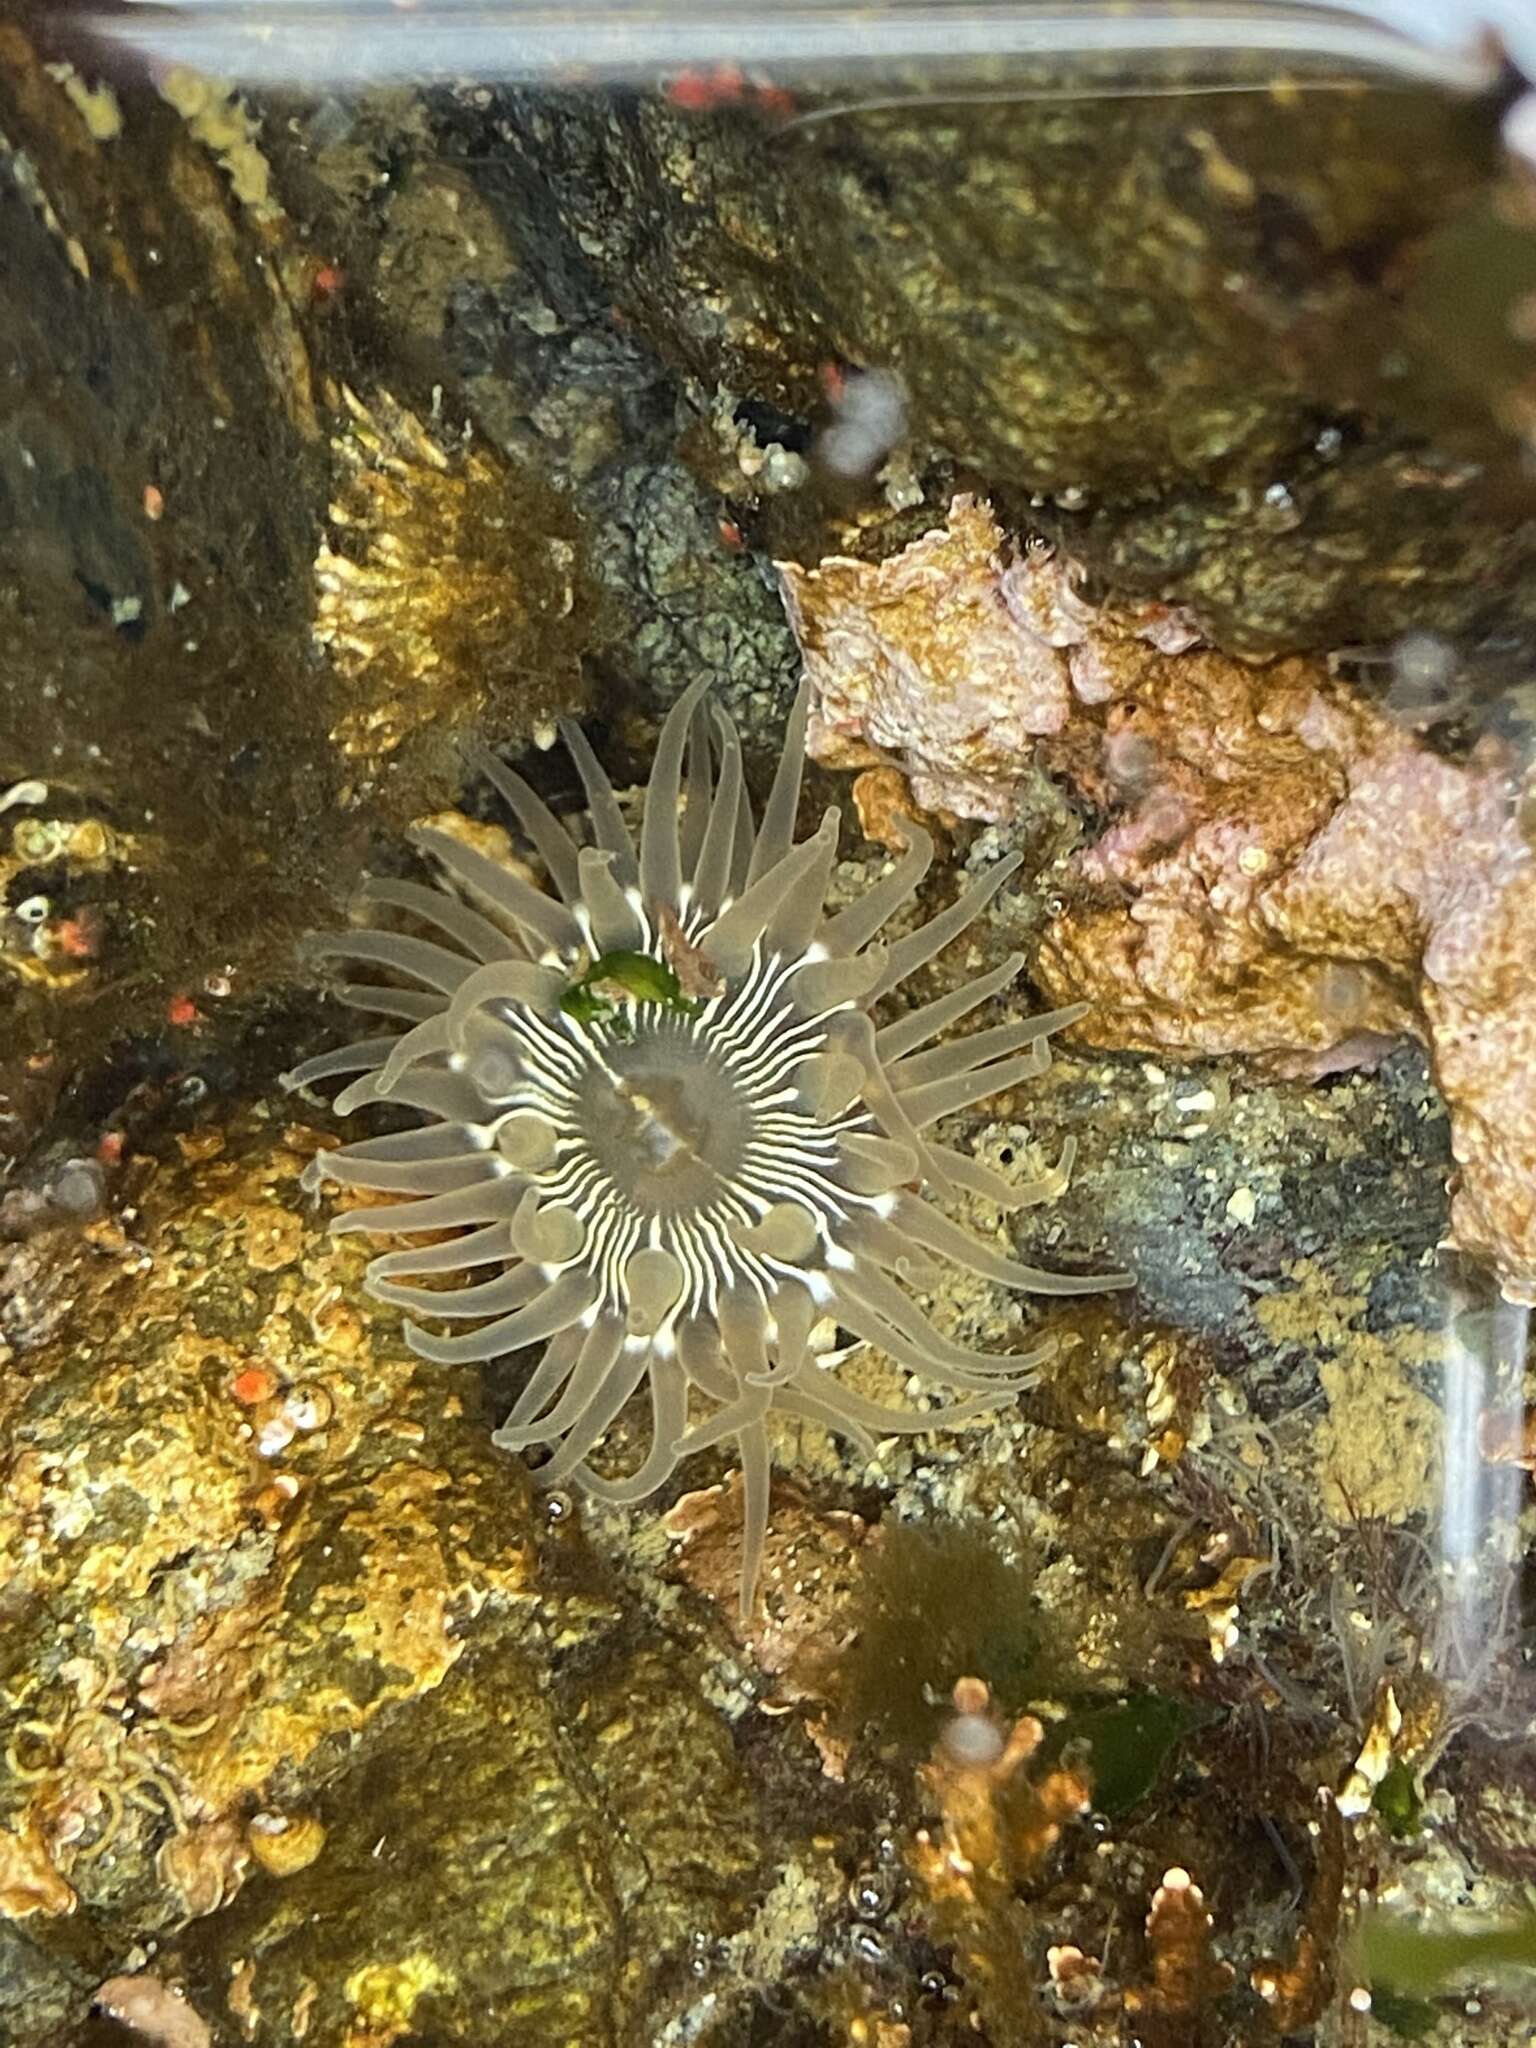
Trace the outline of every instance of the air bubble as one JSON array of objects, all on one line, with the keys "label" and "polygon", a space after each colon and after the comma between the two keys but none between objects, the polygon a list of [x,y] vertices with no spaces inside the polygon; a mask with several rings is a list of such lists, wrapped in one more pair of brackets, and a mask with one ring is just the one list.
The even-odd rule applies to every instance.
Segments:
[{"label": "air bubble", "polygon": [[889,1911],[894,1899],[895,1887],[892,1872],[867,1870],[859,1871],[850,1882],[849,1899],[855,1913],[862,1919],[879,1920]]},{"label": "air bubble", "polygon": [[1275,481],[1265,489],[1256,518],[1267,531],[1284,532],[1292,530],[1301,523],[1302,512],[1291,489],[1283,482]]}]

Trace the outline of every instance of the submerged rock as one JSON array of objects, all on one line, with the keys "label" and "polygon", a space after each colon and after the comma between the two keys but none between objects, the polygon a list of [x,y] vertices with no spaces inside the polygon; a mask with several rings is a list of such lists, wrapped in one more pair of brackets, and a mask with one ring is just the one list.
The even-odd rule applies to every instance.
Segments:
[{"label": "submerged rock", "polygon": [[256,1121],[186,1142],[182,1159],[139,1163],[131,1226],[50,1242],[66,1318],[0,1376],[0,1598],[4,1611],[0,1739],[13,1765],[0,1792],[0,1916],[24,1927],[51,1979],[6,2037],[29,2048],[152,1936],[163,1982],[186,1989],[221,2041],[241,2016],[260,2011],[271,2042],[392,2040],[431,2013],[462,2042],[626,2043],[685,1988],[689,1938],[729,1934],[748,1912],[763,1851],[753,1800],[681,1646],[659,1635],[637,1646],[589,1567],[572,1572],[574,1535],[562,1531],[552,1574],[539,1561],[552,1525],[535,1512],[524,1469],[492,1448],[473,1382],[414,1360],[390,1315],[356,1305],[359,1260],[302,1209],[296,1182],[312,1140]]},{"label": "submerged rock", "polygon": [[[1012,558],[992,517],[962,497],[947,525],[888,562],[785,569],[789,605],[815,694],[812,741],[833,765],[898,762],[919,801],[980,818],[1006,818],[1043,765],[1100,815],[1104,829],[1059,871],[1060,904],[1037,943],[1032,970],[1055,1001],[1091,1003],[1080,1034],[1104,1048],[1260,1056],[1273,1070],[1316,1076],[1379,1060],[1402,1035],[1426,1042],[1453,1120],[1452,1242],[1489,1262],[1514,1300],[1536,1295],[1536,1115],[1527,1081],[1536,1045],[1536,862],[1523,817],[1518,754],[1489,741],[1464,761],[1449,760],[1315,661],[1241,662],[1203,645],[1187,616],[1162,607],[1094,607],[1078,592],[1074,565],[1036,550]],[[1007,637],[1008,661],[972,696],[967,662],[979,619]],[[963,621],[951,642],[934,622]]]},{"label": "submerged rock", "polygon": [[[1531,625],[1536,536],[1509,420],[1531,357],[1517,335],[1519,301],[1536,280],[1536,242],[1505,201],[1495,104],[1419,89],[1311,90],[1252,61],[1235,67],[1229,93],[1163,91],[1095,94],[1095,73],[1070,78],[997,64],[967,90],[905,76],[880,93],[754,111],[750,92],[707,100],[507,98],[509,146],[632,320],[709,392],[723,383],[809,432],[827,413],[826,366],[848,365],[901,381],[913,444],[1012,495],[1124,592],[1194,603],[1215,638],[1254,651],[1380,640],[1415,626],[1480,633]],[[1455,338],[1431,312],[1457,277]]]}]

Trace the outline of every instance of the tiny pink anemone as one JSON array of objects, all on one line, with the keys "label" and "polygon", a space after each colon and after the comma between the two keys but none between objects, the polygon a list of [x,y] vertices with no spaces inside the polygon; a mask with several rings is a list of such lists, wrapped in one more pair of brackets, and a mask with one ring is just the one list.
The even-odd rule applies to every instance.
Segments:
[{"label": "tiny pink anemone", "polygon": [[[480,762],[548,872],[551,892],[439,829],[417,829],[413,842],[442,869],[440,886],[373,878],[359,892],[364,926],[322,941],[321,951],[380,976],[341,988],[351,1006],[389,1020],[390,1030],[307,1061],[288,1078],[295,1087],[356,1074],[334,1101],[340,1114],[381,1102],[421,1113],[424,1125],[321,1152],[305,1179],[411,1199],[341,1213],[333,1229],[391,1237],[455,1233],[376,1256],[366,1272],[372,1294],[462,1334],[410,1327],[411,1346],[429,1361],[470,1365],[538,1344],[545,1348],[495,1442],[512,1451],[551,1445],[539,1475],[617,1504],[641,1501],[691,1455],[734,1437],[744,1472],[743,1613],[752,1609],[768,1514],[772,1413],[824,1424],[873,1457],[878,1436],[964,1424],[1004,1403],[1029,1381],[1044,1352],[990,1356],[943,1336],[905,1291],[947,1263],[1007,1287],[1068,1296],[1126,1284],[1126,1275],[1062,1275],[1019,1262],[948,1219],[919,1190],[959,1190],[1011,1210],[1058,1194],[1071,1163],[1021,1187],[928,1133],[936,1122],[1045,1071],[1051,1033],[1081,1013],[1075,1008],[1005,1022],[946,1043],[941,1034],[1015,980],[1021,956],[877,1027],[869,1011],[965,930],[1019,864],[1007,857],[919,929],[889,944],[880,935],[925,877],[933,844],[917,826],[890,873],[832,916],[822,907],[839,841],[835,809],[808,840],[793,837],[805,755],[806,697],[798,697],[762,819],[753,820],[736,729],[699,685],[673,707],[658,738],[637,844],[583,732],[561,728],[586,793],[591,843],[581,845],[520,776],[488,756]],[[826,1319],[963,1397],[927,1411],[886,1407],[851,1387],[811,1349],[812,1327]],[[591,1461],[641,1385],[650,1393],[650,1448],[621,1476]]]}]

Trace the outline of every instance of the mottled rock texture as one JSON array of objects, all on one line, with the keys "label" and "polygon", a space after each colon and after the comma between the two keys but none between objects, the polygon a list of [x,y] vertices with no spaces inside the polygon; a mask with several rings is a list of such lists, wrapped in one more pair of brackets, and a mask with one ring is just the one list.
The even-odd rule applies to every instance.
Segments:
[{"label": "mottled rock texture", "polygon": [[[1009,818],[1043,764],[1096,812],[1103,829],[1061,871],[1062,903],[1039,937],[1033,971],[1055,1000],[1091,1003],[1081,1034],[1102,1047],[1261,1056],[1276,1071],[1318,1075],[1377,1059],[1404,1034],[1425,1041],[1454,1120],[1453,1241],[1487,1261],[1515,1299],[1536,1291],[1536,1118],[1527,1081],[1536,1041],[1536,873],[1517,753],[1489,738],[1465,761],[1448,760],[1314,660],[1239,661],[1199,643],[1186,617],[1163,608],[1095,608],[1080,597],[1073,565],[1036,551],[1012,551],[987,512],[961,497],[946,524],[885,563],[785,567],[786,596],[813,689],[812,745],[833,764],[899,763],[917,800],[977,818]],[[972,645],[980,644],[989,686],[973,690]]]},{"label": "mottled rock texture", "polygon": [[[866,107],[811,98],[804,121],[678,110],[655,99],[516,103],[512,150],[537,176],[624,310],[673,362],[805,423],[823,415],[821,367],[836,360],[896,373],[908,391],[913,440],[985,479],[1022,516],[1033,493],[1036,514],[1122,592],[1191,602],[1218,641],[1252,650],[1378,640],[1415,625],[1473,634],[1532,619],[1530,505],[1489,490],[1489,467],[1513,481],[1507,399],[1530,367],[1508,323],[1536,274],[1529,231],[1498,217],[1490,193],[1498,170],[1496,109],[1425,92],[1268,91],[1258,69],[1228,96],[1056,99],[1026,72],[985,79],[986,93],[885,95]],[[1462,283],[1456,344],[1446,335],[1441,286],[1479,276],[1476,301]]]},{"label": "mottled rock texture", "polygon": [[332,1242],[296,1192],[311,1137],[252,1124],[187,1142],[184,1159],[139,1163],[131,1228],[60,1234],[46,1248],[65,1310],[54,1335],[8,1356],[0,1375],[0,1743],[12,1762],[0,1795],[0,1917],[25,1942],[27,2001],[6,2035],[19,2048],[42,2042],[145,1937],[157,1937],[160,1974],[184,1986],[221,2041],[237,2038],[240,2001],[264,2014],[265,2040],[360,2044],[431,2022],[465,2043],[624,2048],[685,1985],[688,1940],[730,1933],[751,1907],[762,1850],[754,1801],[685,1650],[658,1634],[637,1650],[596,1574],[535,1510],[524,1471],[492,1449],[473,1383],[414,1361],[390,1317],[355,1304],[358,1259]]}]

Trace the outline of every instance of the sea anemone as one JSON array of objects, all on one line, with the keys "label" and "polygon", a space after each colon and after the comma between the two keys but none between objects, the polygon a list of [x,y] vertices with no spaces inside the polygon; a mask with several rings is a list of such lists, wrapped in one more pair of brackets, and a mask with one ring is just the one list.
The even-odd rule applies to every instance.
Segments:
[{"label": "sea anemone", "polygon": [[[397,1027],[301,1064],[292,1085],[357,1074],[335,1099],[338,1113],[381,1102],[423,1113],[426,1125],[321,1152],[305,1177],[397,1198],[337,1216],[335,1230],[418,1239],[371,1261],[366,1284],[376,1297],[439,1321],[474,1321],[464,1335],[409,1329],[411,1346],[428,1360],[465,1365],[543,1343],[543,1354],[495,1441],[510,1451],[551,1444],[541,1475],[617,1504],[642,1500],[691,1454],[734,1436],[744,1470],[743,1611],[750,1614],[768,1514],[771,1412],[822,1423],[873,1455],[876,1435],[962,1423],[998,1406],[1024,1385],[1043,1354],[988,1356],[942,1336],[904,1291],[949,1263],[1008,1287],[1071,1295],[1122,1283],[1125,1276],[1064,1276],[1023,1264],[975,1238],[924,1199],[919,1189],[960,1190],[1010,1210],[1058,1193],[1071,1160],[1022,1188],[926,1132],[938,1120],[1041,1074],[1050,1036],[1076,1009],[1007,1022],[949,1043],[929,1043],[1015,980],[1019,956],[876,1028],[868,1012],[970,925],[1019,863],[1005,858],[920,929],[888,945],[878,935],[919,887],[933,850],[919,826],[889,874],[831,917],[822,906],[839,839],[835,808],[806,841],[793,837],[805,754],[806,696],[797,699],[765,811],[754,823],[736,729],[697,686],[670,711],[658,739],[637,847],[606,775],[577,726],[561,728],[585,789],[593,844],[581,846],[523,779],[488,755],[479,761],[547,869],[553,893],[440,829],[418,828],[413,842],[443,869],[442,886],[372,878],[359,894],[367,926],[321,941],[321,951],[389,978],[344,985],[343,999]],[[825,1320],[967,1396],[927,1412],[887,1408],[846,1385],[812,1350],[812,1327]],[[651,1403],[650,1447],[633,1472],[617,1477],[588,1462],[643,1381]]]}]

